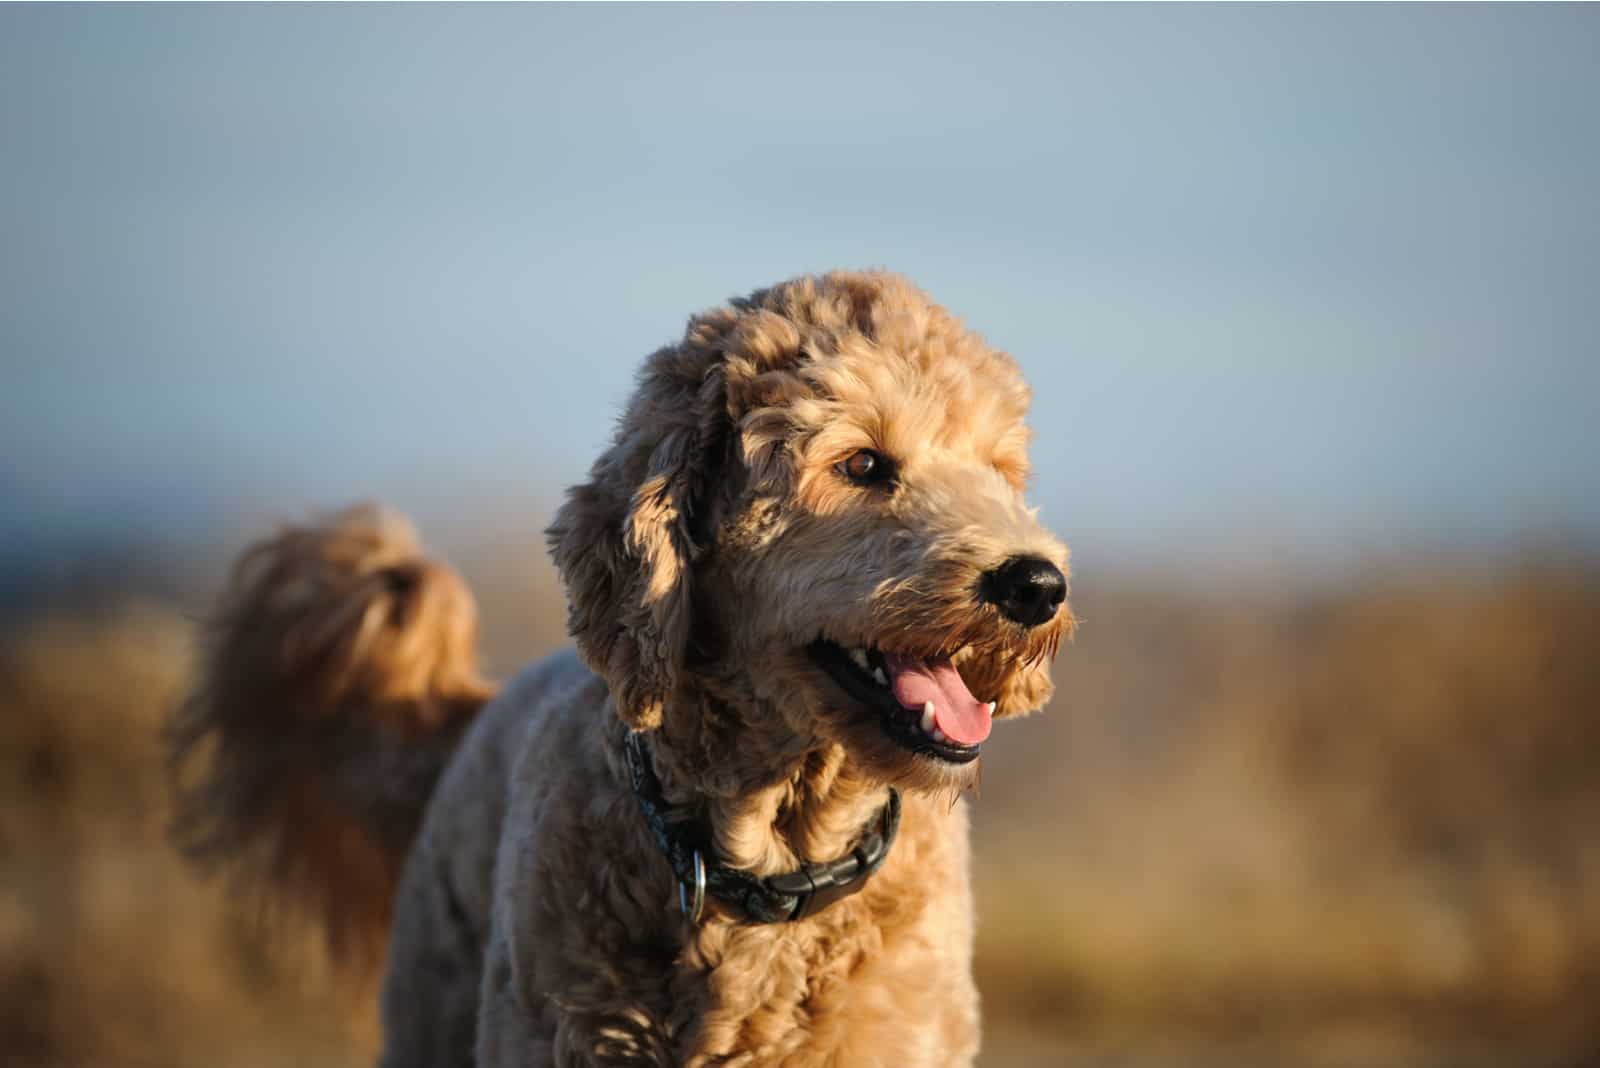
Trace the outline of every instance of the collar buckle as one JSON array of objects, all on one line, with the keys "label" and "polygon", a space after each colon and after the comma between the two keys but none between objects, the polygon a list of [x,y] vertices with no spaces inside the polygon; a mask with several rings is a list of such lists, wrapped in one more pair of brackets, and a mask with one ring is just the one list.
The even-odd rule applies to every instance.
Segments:
[{"label": "collar buckle", "polygon": [[678,895],[681,912],[690,925],[698,925],[703,915],[706,889],[706,871],[702,853],[697,848],[692,854],[693,870],[693,884],[692,889],[683,881],[678,882]]}]

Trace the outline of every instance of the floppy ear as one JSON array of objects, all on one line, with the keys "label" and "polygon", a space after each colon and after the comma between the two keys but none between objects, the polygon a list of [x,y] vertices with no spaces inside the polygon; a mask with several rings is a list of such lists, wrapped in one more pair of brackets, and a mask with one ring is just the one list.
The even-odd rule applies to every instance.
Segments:
[{"label": "floppy ear", "polygon": [[568,628],[584,661],[607,681],[619,715],[636,730],[660,726],[663,708],[679,680],[691,632],[691,580],[696,561],[714,538],[729,428],[722,368],[708,347],[687,345],[658,351],[646,363],[611,448],[594,463],[588,481],[572,488],[545,535],[568,596]]}]

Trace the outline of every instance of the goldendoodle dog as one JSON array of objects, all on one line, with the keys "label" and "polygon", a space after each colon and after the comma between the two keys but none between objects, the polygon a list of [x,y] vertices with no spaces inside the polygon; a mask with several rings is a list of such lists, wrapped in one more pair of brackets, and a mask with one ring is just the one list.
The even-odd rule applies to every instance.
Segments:
[{"label": "goldendoodle dog", "polygon": [[578,649],[531,666],[496,693],[475,666],[475,606],[454,572],[424,556],[404,519],[368,506],[262,541],[239,561],[210,633],[199,677],[171,730],[182,790],[180,833],[194,855],[222,860],[316,910],[338,957],[383,967],[384,1066],[472,1065],[954,1065],[971,1063],[980,1043],[965,805],[993,719],[1038,709],[1050,696],[1049,663],[1074,624],[1066,605],[1067,552],[1025,505],[1028,390],[1015,365],[902,278],[877,272],[795,278],[691,319],[682,340],[648,357],[611,446],[567,497],[546,534],[569,599],[568,627]]}]

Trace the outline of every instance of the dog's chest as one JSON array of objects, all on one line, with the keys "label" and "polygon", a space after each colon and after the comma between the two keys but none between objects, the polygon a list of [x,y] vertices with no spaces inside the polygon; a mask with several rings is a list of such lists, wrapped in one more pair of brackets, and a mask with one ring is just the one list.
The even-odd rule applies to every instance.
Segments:
[{"label": "dog's chest", "polygon": [[707,969],[694,980],[700,1009],[681,1037],[680,1058],[687,1065],[805,1066],[827,1064],[959,1065],[970,1063],[977,1046],[977,997],[965,955],[945,953],[938,939],[926,938],[927,915],[891,916],[891,923],[875,923],[864,908],[844,922],[801,929],[793,927],[741,928],[704,937]]}]

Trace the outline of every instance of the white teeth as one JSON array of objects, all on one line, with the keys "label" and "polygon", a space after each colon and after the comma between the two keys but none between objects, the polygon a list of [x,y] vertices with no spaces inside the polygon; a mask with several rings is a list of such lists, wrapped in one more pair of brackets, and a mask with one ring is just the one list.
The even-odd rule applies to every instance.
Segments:
[{"label": "white teeth", "polygon": [[868,671],[868,665],[867,656],[865,650],[859,649],[852,649],[849,655],[857,667],[864,671]]},{"label": "white teeth", "polygon": [[882,668],[874,668],[872,673],[875,680],[881,685],[887,685],[888,681]]},{"label": "white teeth", "polygon": [[992,701],[988,703],[987,708],[990,715],[993,716],[995,712],[996,706],[996,702]]},{"label": "white teeth", "polygon": [[936,727],[929,732],[930,736],[934,741],[942,743],[948,741],[947,736]]},{"label": "white teeth", "polygon": [[923,732],[931,734],[937,733],[934,716],[934,703],[930,700],[925,703],[920,720],[920,726]]}]

